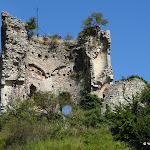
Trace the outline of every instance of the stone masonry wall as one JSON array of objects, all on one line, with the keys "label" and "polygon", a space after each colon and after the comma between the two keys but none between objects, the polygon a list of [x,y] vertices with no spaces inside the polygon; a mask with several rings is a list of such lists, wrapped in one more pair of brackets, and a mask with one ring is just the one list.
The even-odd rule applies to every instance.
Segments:
[{"label": "stone masonry wall", "polygon": [[[103,103],[102,112],[103,114],[106,110],[106,104],[108,104],[113,108],[114,105],[112,104],[118,105],[119,103],[120,102],[125,104],[126,102],[124,98],[124,97],[127,98],[132,98],[132,95],[136,96],[136,93],[140,93],[144,88],[146,85],[146,84],[142,79],[134,78],[133,79],[121,81],[122,80],[117,81],[113,84],[106,88],[104,92],[103,93],[104,102]],[[124,96],[123,94],[124,91]]]}]

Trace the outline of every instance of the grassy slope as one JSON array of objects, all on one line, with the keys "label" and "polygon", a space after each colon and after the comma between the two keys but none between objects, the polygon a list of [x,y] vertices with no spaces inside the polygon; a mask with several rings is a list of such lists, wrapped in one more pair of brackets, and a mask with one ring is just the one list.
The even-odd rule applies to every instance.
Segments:
[{"label": "grassy slope", "polygon": [[84,131],[76,131],[79,132],[76,136],[66,135],[62,135],[64,136],[60,139],[55,139],[49,138],[45,140],[37,140],[29,143],[23,146],[11,148],[9,149],[20,150],[129,150],[129,149],[125,144],[125,143],[118,141],[114,141],[110,131],[109,132],[109,127],[105,126],[100,129],[95,129],[91,128],[87,129]]}]

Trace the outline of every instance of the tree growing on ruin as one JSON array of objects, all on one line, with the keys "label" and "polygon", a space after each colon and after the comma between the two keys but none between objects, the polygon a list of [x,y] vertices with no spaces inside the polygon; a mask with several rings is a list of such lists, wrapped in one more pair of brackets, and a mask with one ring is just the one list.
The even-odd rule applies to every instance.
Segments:
[{"label": "tree growing on ruin", "polygon": [[37,28],[36,22],[36,18],[34,17],[30,17],[28,22],[27,20],[26,23],[26,29],[28,33],[33,34],[34,34],[33,30]]},{"label": "tree growing on ruin", "polygon": [[103,13],[97,12],[99,13],[93,12],[92,12],[90,16],[89,16],[85,19],[82,21],[82,23],[81,27],[84,28],[89,27],[87,26],[91,26],[106,25],[108,23],[108,19],[103,19]]}]

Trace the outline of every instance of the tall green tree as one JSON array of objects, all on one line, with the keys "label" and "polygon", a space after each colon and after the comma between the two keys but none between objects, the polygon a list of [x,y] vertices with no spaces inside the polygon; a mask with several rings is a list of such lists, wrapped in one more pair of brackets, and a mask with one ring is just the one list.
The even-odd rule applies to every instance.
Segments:
[{"label": "tall green tree", "polygon": [[103,19],[103,13],[97,12],[99,13],[93,12],[92,12],[90,16],[89,16],[85,19],[82,21],[82,23],[81,27],[84,28],[89,27],[87,26],[91,26],[106,25],[108,23],[108,19]]},{"label": "tall green tree", "polygon": [[30,17],[28,22],[27,20],[26,23],[26,29],[28,33],[33,34],[34,34],[33,30],[37,28],[36,22],[36,18],[34,17]]}]

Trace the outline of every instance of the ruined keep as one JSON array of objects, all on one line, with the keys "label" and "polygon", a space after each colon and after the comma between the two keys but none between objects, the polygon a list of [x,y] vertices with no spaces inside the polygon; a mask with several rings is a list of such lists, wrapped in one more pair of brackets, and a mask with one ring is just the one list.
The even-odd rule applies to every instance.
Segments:
[{"label": "ruined keep", "polygon": [[85,30],[82,31],[77,39],[73,41],[66,41],[59,39],[55,39],[51,36],[42,36],[29,38],[26,29],[26,23],[16,18],[11,16],[6,12],[2,12],[1,42],[2,46],[2,53],[0,61],[1,94],[1,109],[3,110],[10,100],[12,101],[18,98],[21,99],[26,99],[32,96],[35,91],[52,91],[56,93],[59,91],[67,91],[71,92],[76,103],[79,96],[80,90],[86,88],[90,92],[94,93],[101,97],[103,96],[103,92],[107,86],[111,84],[113,79],[113,74],[110,57],[111,41],[110,34],[110,30],[101,30],[101,28],[97,26],[90,29],[92,34],[84,37],[83,38],[82,34]]},{"label": "ruined keep", "polygon": [[1,110],[3,111],[5,106],[11,101],[18,99],[26,99],[32,97],[35,91],[50,91],[57,93],[60,91],[66,91],[70,92],[75,103],[77,103],[80,96],[80,91],[85,88],[87,91],[95,94],[104,99],[102,107],[102,113],[105,113],[106,109],[106,105],[111,103],[118,104],[118,102],[124,102],[123,89],[125,89],[125,96],[130,97],[140,91],[144,88],[146,84],[142,79],[138,78],[134,78],[130,80],[112,82],[113,80],[113,72],[111,64],[110,54],[111,46],[111,39],[109,30],[103,30],[98,26],[93,26],[80,32],[76,40],[61,40],[59,35],[55,36],[54,35],[36,36],[30,37],[26,29],[26,23],[16,18],[11,16],[6,12],[2,12],[1,42],[2,52],[0,59],[0,75],[1,85],[0,83]]}]

